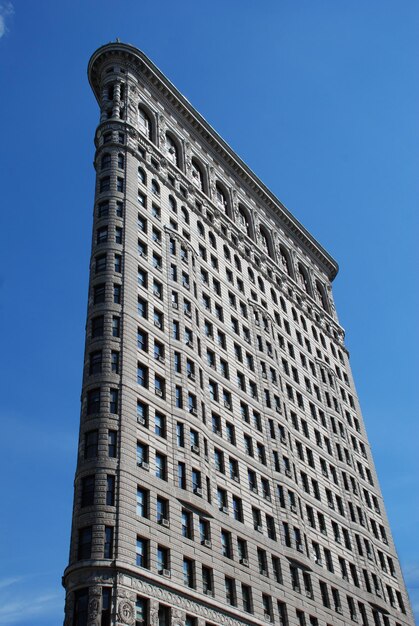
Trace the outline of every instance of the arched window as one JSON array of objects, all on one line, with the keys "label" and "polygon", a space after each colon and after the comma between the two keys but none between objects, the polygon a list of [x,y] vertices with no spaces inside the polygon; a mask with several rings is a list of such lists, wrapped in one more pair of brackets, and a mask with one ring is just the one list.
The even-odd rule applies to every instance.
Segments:
[{"label": "arched window", "polygon": [[204,185],[204,177],[203,172],[201,167],[195,158],[193,158],[192,161],[191,168],[192,174],[192,178],[194,183],[201,191],[205,192]]},{"label": "arched window", "polygon": [[204,227],[200,221],[197,222],[197,227],[198,233],[199,235],[205,238],[205,231]]},{"label": "arched window", "polygon": [[146,183],[146,175],[144,170],[140,167],[138,167],[138,179],[141,184],[145,185]]},{"label": "arched window", "polygon": [[107,169],[111,167],[111,154],[109,153],[104,153],[101,159],[101,170]]},{"label": "arched window", "polygon": [[223,247],[224,255],[225,259],[229,261],[231,260],[231,257],[229,249],[225,244]]},{"label": "arched window", "polygon": [[251,231],[250,217],[246,209],[241,205],[239,205],[239,227],[250,237],[252,236]]},{"label": "arched window", "polygon": [[216,240],[216,239],[213,233],[211,232],[209,232],[209,236],[208,234],[210,245],[215,249],[217,249]]},{"label": "arched window", "polygon": [[288,253],[282,245],[280,245],[280,259],[281,265],[284,271],[290,276],[292,275],[291,272],[291,266]]},{"label": "arched window", "polygon": [[272,258],[273,258],[273,250],[272,241],[270,235],[264,226],[260,225],[260,229],[261,245],[266,254]]},{"label": "arched window", "polygon": [[306,292],[306,293],[310,293],[308,276],[306,271],[304,267],[299,263],[298,266],[298,276],[297,274],[298,281],[303,288]]},{"label": "arched window", "polygon": [[178,167],[180,167],[179,153],[179,149],[177,144],[170,134],[166,134],[166,141],[167,157],[172,163]]},{"label": "arched window", "polygon": [[186,224],[189,224],[189,214],[187,210],[183,205],[181,208],[181,213],[182,217]]},{"label": "arched window", "polygon": [[152,124],[151,120],[149,116],[143,108],[140,105],[138,108],[138,122],[140,130],[148,139],[152,140]]},{"label": "arched window", "polygon": [[318,280],[316,280],[315,285],[316,289],[315,290],[315,298],[325,311],[328,311],[327,300],[324,288]]},{"label": "arched window", "polygon": [[175,199],[173,196],[169,196],[169,205],[171,210],[175,213],[177,213],[177,204]]},{"label": "arched window", "polygon": [[158,183],[155,179],[152,180],[151,189],[153,194],[157,196],[160,196],[160,187]]},{"label": "arched window", "polygon": [[228,214],[228,209],[227,194],[226,192],[217,181],[216,186],[216,202],[218,206],[224,213]]}]

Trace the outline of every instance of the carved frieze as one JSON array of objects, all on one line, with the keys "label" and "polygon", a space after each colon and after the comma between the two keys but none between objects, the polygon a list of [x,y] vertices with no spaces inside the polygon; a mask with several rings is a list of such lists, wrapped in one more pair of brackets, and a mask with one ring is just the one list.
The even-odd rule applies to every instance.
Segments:
[{"label": "carved frieze", "polygon": [[135,614],[134,605],[131,601],[126,599],[119,600],[118,609],[118,621],[124,624],[133,624],[135,620]]}]

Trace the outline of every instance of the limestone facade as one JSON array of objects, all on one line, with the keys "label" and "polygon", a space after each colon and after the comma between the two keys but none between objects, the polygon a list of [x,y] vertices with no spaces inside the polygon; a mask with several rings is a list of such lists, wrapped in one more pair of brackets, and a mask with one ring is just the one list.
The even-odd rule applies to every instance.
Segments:
[{"label": "limestone facade", "polygon": [[330,286],[338,270],[336,262],[261,182],[144,54],[129,45],[118,43],[102,46],[89,60],[89,80],[101,110],[95,137],[96,185],[78,460],[76,473],[70,560],[62,581],[66,590],[65,626],[181,626],[250,626],[271,623],[293,626],[343,626],[348,624],[406,626],[414,623],[372,458]]}]

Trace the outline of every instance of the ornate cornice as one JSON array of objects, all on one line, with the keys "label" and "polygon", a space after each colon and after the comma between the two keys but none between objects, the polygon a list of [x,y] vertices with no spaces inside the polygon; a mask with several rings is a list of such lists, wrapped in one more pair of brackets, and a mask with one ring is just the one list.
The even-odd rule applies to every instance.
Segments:
[{"label": "ornate cornice", "polygon": [[163,96],[186,120],[203,139],[228,165],[246,186],[250,190],[257,196],[264,205],[287,231],[324,269],[330,280],[334,279],[338,271],[337,263],[304,227],[272,193],[209,124],[192,106],[188,101],[147,57],[144,53],[131,45],[119,43],[110,43],[99,48],[91,57],[88,67],[88,75],[90,84],[99,103],[100,100],[100,68],[103,62],[117,56],[133,64],[133,68],[146,77]]}]

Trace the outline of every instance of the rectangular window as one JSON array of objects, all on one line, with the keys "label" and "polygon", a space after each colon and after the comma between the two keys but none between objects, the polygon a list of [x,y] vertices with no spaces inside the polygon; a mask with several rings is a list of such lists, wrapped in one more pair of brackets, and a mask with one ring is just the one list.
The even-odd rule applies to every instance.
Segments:
[{"label": "rectangular window", "polygon": [[88,527],[82,528],[79,530],[78,551],[78,560],[87,559],[91,559],[92,539],[92,527],[90,526]]},{"label": "rectangular window", "polygon": [[81,488],[81,507],[90,506],[94,504],[95,484],[95,475],[90,475],[92,476],[87,476],[82,479]]},{"label": "rectangular window", "polygon": [[91,459],[96,457],[98,452],[98,430],[93,430],[85,433],[85,437],[84,458],[87,459]]},{"label": "rectangular window", "polygon": [[112,559],[113,557],[113,527],[109,526],[105,526],[104,547],[104,558],[107,559]]},{"label": "rectangular window", "polygon": [[185,585],[190,588],[195,588],[194,573],[194,562],[190,559],[184,557],[183,562],[183,580]]},{"label": "rectangular window", "polygon": [[149,568],[149,558],[148,554],[149,550],[149,541],[139,536],[137,536],[136,547],[136,564],[138,567]]},{"label": "rectangular window", "polygon": [[105,498],[106,505],[110,506],[114,506],[115,502],[115,476],[111,475],[107,475],[106,494],[106,500]]},{"label": "rectangular window", "polygon": [[109,430],[108,433],[108,456],[111,458],[116,458],[117,454],[117,431],[113,430]]}]

